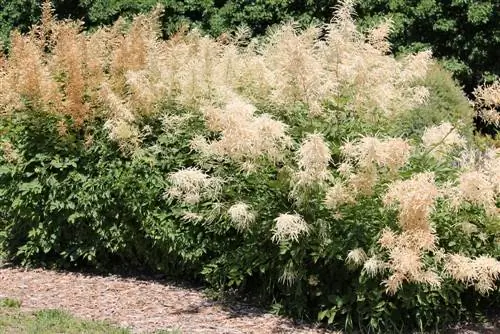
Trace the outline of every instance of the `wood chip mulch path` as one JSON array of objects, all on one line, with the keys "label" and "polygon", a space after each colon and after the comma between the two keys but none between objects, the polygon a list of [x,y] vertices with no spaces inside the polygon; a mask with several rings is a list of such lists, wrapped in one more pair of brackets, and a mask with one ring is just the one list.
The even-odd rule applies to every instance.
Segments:
[{"label": "wood chip mulch path", "polygon": [[239,304],[233,304],[229,307],[207,299],[199,289],[180,287],[168,283],[111,276],[107,277],[74,273],[43,270],[28,270],[13,268],[0,268],[0,298],[10,298],[22,301],[22,309],[27,311],[43,309],[62,309],[79,318],[95,320],[105,320],[120,326],[130,328],[135,333],[148,333],[161,329],[179,329],[183,334],[196,333],[222,333],[226,334],[247,333],[269,334],[274,333],[292,333],[303,334],[329,333],[321,329],[296,325],[289,320],[262,312],[255,308]]}]

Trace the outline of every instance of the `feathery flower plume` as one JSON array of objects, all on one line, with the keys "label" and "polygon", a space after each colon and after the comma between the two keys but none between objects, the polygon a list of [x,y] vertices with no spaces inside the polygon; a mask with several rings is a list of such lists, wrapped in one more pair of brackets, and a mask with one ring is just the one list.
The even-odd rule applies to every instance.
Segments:
[{"label": "feathery flower plume", "polygon": [[87,55],[85,54],[86,50],[86,40],[83,34],[81,34],[81,28],[80,24],[70,23],[58,24],[55,36],[55,45],[52,51],[53,55],[51,59],[51,67],[58,72],[58,75],[64,78],[60,84],[63,88],[65,97],[62,108],[63,113],[71,116],[77,126],[82,126],[84,121],[91,116],[90,107],[85,98],[88,91],[88,85],[87,81],[88,71],[86,63]]},{"label": "feathery flower plume", "polygon": [[186,211],[185,213],[184,211],[182,218],[184,221],[193,222],[198,222],[203,220],[204,218],[203,216],[197,213]]},{"label": "feathery flower plume", "polygon": [[113,92],[110,86],[106,83],[102,85],[100,92],[102,100],[109,109],[108,114],[108,119],[105,124],[105,127],[109,132],[110,139],[117,142],[124,153],[132,153],[138,148],[141,141],[140,131],[134,123],[135,119],[135,115],[133,113],[123,100]]},{"label": "feathery flower plume", "polygon": [[408,55],[403,59],[404,69],[401,74],[401,79],[404,81],[410,81],[410,82],[418,80],[425,78],[427,71],[429,67],[432,63],[432,51],[428,50]]},{"label": "feathery flower plume", "polygon": [[275,242],[279,242],[287,240],[294,241],[298,241],[299,236],[303,234],[308,234],[309,230],[309,227],[305,221],[300,215],[296,214],[290,214],[280,214],[275,220],[275,226],[273,229],[274,233],[272,239]]},{"label": "feathery flower plume", "polygon": [[442,187],[441,191],[448,200],[452,208],[457,209],[466,201],[475,205],[483,207],[488,215],[495,216],[499,211],[496,205],[497,198],[500,193],[500,158],[495,150],[489,150],[485,152],[481,152],[476,150],[465,150],[458,160],[458,164],[462,172],[458,178],[458,182],[448,182]]},{"label": "feathery flower plume", "polygon": [[266,62],[273,72],[272,90],[270,96],[271,101],[277,104],[300,102],[306,103],[312,116],[322,114],[320,105],[322,100],[336,93],[337,84],[328,76],[328,72],[324,70],[325,64],[315,47],[319,34],[319,28],[311,27],[299,33],[294,24],[286,24],[273,31],[269,38],[269,42],[264,52]]},{"label": "feathery flower plume", "polygon": [[383,140],[373,137],[368,137],[363,137],[355,142],[348,142],[341,147],[342,152],[347,158],[356,162],[360,167],[365,168],[375,164],[380,167],[387,167],[389,170],[394,171],[404,166],[407,162],[410,156],[412,148],[406,140],[399,138],[390,138]]},{"label": "feathery flower plume", "polygon": [[388,41],[389,34],[391,33],[393,22],[391,19],[386,19],[376,26],[369,30],[368,35],[368,41],[375,49],[379,51],[383,54],[385,54],[390,51],[390,44]]},{"label": "feathery flower plume", "polygon": [[237,229],[242,230],[248,229],[251,224],[255,221],[255,215],[250,209],[250,205],[240,202],[233,205],[228,209],[228,214],[232,222],[236,225]]},{"label": "feathery flower plume", "polygon": [[460,175],[458,188],[461,199],[485,208],[488,213],[495,214],[498,212],[496,205],[495,184],[490,181],[487,175],[478,171],[469,171]]},{"label": "feathery flower plume", "polygon": [[426,129],[422,137],[422,140],[424,148],[429,151],[430,154],[436,158],[441,158],[451,151],[452,149],[457,148],[464,147],[466,143],[465,139],[460,135],[453,125],[447,122],[445,122],[439,125],[431,127]]},{"label": "feathery flower plume", "polygon": [[363,271],[367,273],[370,277],[374,277],[380,274],[385,270],[387,266],[386,266],[385,262],[379,259],[375,256],[372,256],[365,261],[363,267]]},{"label": "feathery flower plume", "polygon": [[498,126],[500,125],[500,113],[498,112],[498,108],[500,105],[500,80],[496,80],[493,84],[479,87],[475,89],[473,93],[476,99],[475,105],[478,112],[482,119],[491,124]]},{"label": "feathery flower plume", "polygon": [[[346,157],[347,161],[341,165],[342,169],[338,171],[347,178],[350,187],[357,193],[367,195],[371,194],[374,186],[378,180],[378,168],[386,169],[389,173],[393,174],[407,163],[411,153],[412,148],[407,141],[400,138],[388,138],[383,140],[373,137],[366,136],[356,141],[346,142],[341,148],[342,154]],[[358,172],[353,172],[352,165],[357,166]]]},{"label": "feathery flower plume", "polygon": [[473,285],[478,292],[485,294],[494,289],[496,280],[500,277],[500,262],[494,258],[485,256],[479,256],[474,259],[458,254],[450,254],[446,256],[445,265],[445,271],[455,280],[468,285]]},{"label": "feathery flower plume", "polygon": [[396,181],[390,184],[389,188],[383,200],[385,205],[397,205],[399,209],[399,222],[404,230],[413,229],[418,229],[427,230],[430,228],[429,223],[429,217],[434,207],[435,200],[441,195],[434,181],[434,173],[420,173],[414,175],[408,180],[401,181]]},{"label": "feathery flower plume", "polygon": [[201,150],[201,152],[209,155],[226,156],[242,162],[256,160],[263,156],[267,157],[274,160],[280,160],[284,150],[291,145],[291,138],[286,134],[287,126],[283,123],[272,118],[267,114],[256,116],[254,115],[255,107],[236,96],[223,109],[212,107],[205,107],[202,111],[205,117],[206,124],[209,129],[221,133],[221,139],[209,143],[205,143],[198,138],[192,143],[192,147]]},{"label": "feathery flower plume", "polygon": [[333,186],[329,187],[326,192],[324,203],[327,208],[331,210],[335,210],[342,205],[351,203],[355,203],[355,198],[356,194],[355,190],[347,188],[341,181],[336,181]]},{"label": "feathery flower plume", "polygon": [[341,163],[337,169],[337,170],[341,176],[346,177],[348,177],[353,174],[354,167],[349,163],[348,163],[345,162]]},{"label": "feathery flower plume", "polygon": [[435,206],[435,201],[441,194],[434,182],[434,173],[420,173],[407,180],[401,180],[391,183],[387,192],[383,199],[384,204],[388,206],[397,205],[399,212],[399,223],[403,231],[398,234],[389,229],[383,229],[378,242],[388,252],[389,258],[385,266],[393,273],[384,282],[387,294],[394,294],[399,290],[404,282],[411,282],[428,284],[434,286],[440,286],[441,278],[435,273],[425,268],[422,259],[426,252],[437,252],[436,246],[437,238],[430,225],[430,215]]},{"label": "feathery flower plume", "polygon": [[197,168],[191,167],[170,174],[169,179],[171,186],[165,193],[166,196],[176,198],[189,204],[196,204],[204,198],[210,198],[216,195],[220,190],[221,181],[219,178],[211,177]]},{"label": "feathery flower plume", "polygon": [[496,196],[500,195],[500,148],[496,148],[498,149],[494,149],[488,150],[485,154],[485,158],[483,162],[483,171],[488,177],[491,183],[493,184]]},{"label": "feathery flower plume", "polygon": [[279,277],[278,281],[289,286],[292,286],[295,281],[297,280],[298,276],[297,270],[294,267],[293,262],[290,262],[286,264],[286,265],[281,276]]},{"label": "feathery flower plume", "polygon": [[426,269],[422,260],[424,253],[428,251],[436,252],[436,236],[431,231],[419,230],[410,230],[397,234],[386,228],[382,233],[379,239],[381,246],[387,250],[389,255],[389,259],[385,265],[392,273],[390,277],[384,281],[387,294],[395,294],[404,282],[411,282],[427,284],[434,286],[439,286],[441,282],[441,278],[434,272]]},{"label": "feathery flower plume", "polygon": [[368,258],[368,257],[362,248],[357,248],[348,252],[348,254],[346,258],[346,262],[351,265],[356,267],[360,266],[365,263]]},{"label": "feathery flower plume", "polygon": [[300,170],[296,173],[297,186],[310,186],[316,184],[321,185],[330,178],[330,174],[328,170],[328,166],[331,156],[328,146],[321,134],[308,134],[306,138],[304,139],[300,148],[297,154],[298,164]]}]

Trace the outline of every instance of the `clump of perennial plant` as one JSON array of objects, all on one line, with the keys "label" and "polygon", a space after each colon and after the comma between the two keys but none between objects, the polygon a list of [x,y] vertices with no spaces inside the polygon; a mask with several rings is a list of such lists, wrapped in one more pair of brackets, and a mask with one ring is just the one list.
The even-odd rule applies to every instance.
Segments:
[{"label": "clump of perennial plant", "polygon": [[[497,151],[465,153],[459,163],[445,160],[453,151],[465,148],[468,144],[452,124],[447,121],[426,129],[420,145],[410,146],[410,139],[389,137],[386,124],[428,102],[431,91],[423,84],[433,61],[429,50],[397,58],[391,55],[388,37],[393,23],[387,19],[364,34],[356,26],[353,16],[354,1],[342,0],[330,24],[299,29],[294,22],[271,29],[263,39],[250,39],[251,33],[243,28],[227,38],[214,39],[197,31],[180,31],[168,40],[162,40],[159,25],[160,8],[147,15],[137,15],[129,24],[124,20],[92,32],[81,32],[81,24],[56,21],[48,0],[43,7],[42,22],[28,34],[12,33],[10,55],[0,55],[0,116],[15,119],[15,113],[42,112],[55,119],[58,138],[80,133],[86,149],[100,141],[99,132],[86,131],[102,122],[108,138],[127,156],[119,156],[120,168],[135,168],[128,158],[146,152],[174,167],[184,158],[190,164],[168,174],[167,206],[150,209],[155,213],[181,206],[180,220],[196,223],[206,230],[177,229],[165,249],[183,249],[172,258],[183,262],[179,267],[206,269],[202,273],[220,285],[223,270],[244,281],[262,260],[269,262],[252,279],[281,294],[273,279],[289,286],[304,278],[311,286],[321,287],[325,277],[310,258],[328,266],[357,268],[372,279],[382,278],[386,293],[397,294],[405,283],[427,284],[436,289],[452,279],[486,294],[494,289],[500,274],[499,262],[492,256],[480,255],[469,258],[455,250],[450,254],[439,248],[440,230],[430,218],[441,205],[458,216],[472,206],[481,208],[482,220],[498,218],[498,198],[500,191],[500,159]],[[498,126],[499,82],[475,90],[481,116]],[[480,221],[456,221],[468,238],[495,239]],[[0,139],[0,150],[4,161],[15,164],[23,158],[8,138]],[[331,291],[319,291],[306,297],[329,308]],[[240,201],[240,188],[247,187],[257,199],[251,205]],[[442,164],[453,171],[453,178],[439,183]],[[436,163],[435,159],[423,159],[414,151],[426,153],[442,161],[432,166],[419,164]],[[251,230],[253,244],[239,244]],[[293,296],[302,292],[289,290],[281,295]],[[397,222],[384,223],[397,212]],[[346,131],[355,140],[344,142]],[[172,147],[180,147],[176,154],[169,154]],[[353,129],[368,129],[363,133],[352,133]],[[369,135],[375,127],[382,135]],[[188,144],[192,150],[190,157],[184,150]],[[276,247],[268,252],[259,246]],[[226,246],[236,253],[228,256]],[[194,242],[196,256],[189,249]]]}]

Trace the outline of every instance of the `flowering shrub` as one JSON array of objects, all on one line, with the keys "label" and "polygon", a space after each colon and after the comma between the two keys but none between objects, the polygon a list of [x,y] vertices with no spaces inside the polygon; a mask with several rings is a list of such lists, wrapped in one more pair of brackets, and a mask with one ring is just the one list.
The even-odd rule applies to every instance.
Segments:
[{"label": "flowering shrub", "polygon": [[136,17],[130,25],[123,21],[91,33],[82,33],[78,24],[53,20],[50,5],[45,5],[42,23],[25,36],[14,32],[11,53],[0,61],[0,120],[1,244],[11,260],[27,264],[48,264],[86,266],[102,269],[115,265],[159,271],[172,275],[202,279],[214,289],[233,289],[254,294],[287,314],[321,320],[352,330],[355,326],[377,331],[408,327],[428,328],[442,325],[498,298],[500,235],[498,208],[500,156],[495,148],[477,149],[462,119],[470,119],[471,110],[434,63],[428,51],[397,59],[387,53],[386,37],[389,21],[365,35],[358,31],[352,17],[352,2],[344,1],[321,39],[317,26],[300,31],[291,23],[272,30],[264,40],[251,40],[243,29],[226,41],[216,41],[197,32],[180,33],[168,41],[159,41],[156,21],[160,10]]}]

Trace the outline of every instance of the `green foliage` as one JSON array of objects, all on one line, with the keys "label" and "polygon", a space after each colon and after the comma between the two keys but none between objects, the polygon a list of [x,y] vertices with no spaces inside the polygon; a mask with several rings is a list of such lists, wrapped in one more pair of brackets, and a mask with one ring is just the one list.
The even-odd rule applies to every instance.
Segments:
[{"label": "green foliage", "polygon": [[4,298],[0,300],[0,307],[13,308],[20,308],[22,303],[21,301],[14,299],[6,298]]},{"label": "green foliage", "polygon": [[[57,117],[29,112],[2,119],[2,140],[11,140],[21,157],[17,163],[0,162],[2,230],[6,232],[1,244],[13,261],[34,265],[56,265],[60,267],[87,267],[108,270],[113,267],[160,271],[172,276],[202,279],[220,293],[232,289],[251,294],[264,302],[272,302],[283,313],[312,320],[318,319],[349,331],[358,326],[376,332],[414,328],[437,328],[462,318],[488,301],[470,289],[461,287],[451,280],[444,281],[440,289],[409,283],[394,296],[388,296],[380,285],[379,278],[370,276],[358,269],[346,270],[345,257],[348,250],[358,247],[377,247],[378,232],[388,226],[397,228],[395,213],[383,209],[379,195],[363,198],[354,205],[340,209],[339,218],[333,218],[323,204],[322,193],[311,193],[306,201],[299,205],[289,198],[290,176],[287,170],[271,162],[262,162],[258,173],[246,174],[232,163],[214,164],[207,162],[204,169],[227,180],[219,202],[206,201],[193,206],[163,197],[167,174],[200,161],[200,157],[190,151],[189,139],[204,130],[201,120],[193,119],[175,134],[162,132],[156,115],[140,121],[152,128],[143,148],[130,157],[122,156],[115,143],[110,142],[100,120],[88,125],[85,133],[73,130],[63,137],[57,133]],[[441,205],[434,216],[440,239],[440,245],[449,251],[466,252],[470,255],[483,254],[500,255],[500,251],[492,239],[486,240],[456,232],[457,216],[450,214],[446,205]],[[298,211],[316,228],[298,242],[284,242],[279,245],[271,241],[274,219],[279,213]],[[294,134],[296,141],[313,128],[324,132],[330,143],[340,144],[351,126],[375,132],[366,124],[347,124],[329,133],[324,123],[312,124],[301,119],[300,112],[289,120],[294,128],[303,129]],[[235,201],[244,201],[258,210],[258,222],[245,233],[237,230],[223,212]],[[415,159],[404,173],[408,175],[423,170],[434,170],[444,175],[449,168],[427,160]],[[482,228],[492,223],[484,220],[483,212],[473,209],[460,212],[459,218],[473,222]],[[213,218],[201,220],[184,220],[186,210]],[[450,87],[436,91],[435,101],[454,94]],[[415,124],[415,139],[430,120]],[[183,109],[169,105],[164,112],[184,114]],[[283,277],[284,272],[292,273],[295,282],[290,285]],[[92,134],[92,144],[85,144],[85,139]],[[461,113],[458,102],[456,112]]]},{"label": "green foliage", "polygon": [[472,123],[474,114],[465,95],[461,91],[456,89],[456,82],[452,79],[451,74],[442,67],[436,65],[430,69],[424,82],[424,84],[432,93],[428,102],[417,108],[414,112],[405,114],[395,123],[393,131],[395,135],[410,136],[421,136],[424,128],[439,123],[444,118],[454,123],[461,123],[460,132],[471,140],[473,129]]},{"label": "green foliage", "polygon": [[23,31],[27,31],[32,24],[38,20],[40,13],[40,2],[36,0],[0,0],[0,41],[3,42],[7,41],[10,33],[14,27]]}]

